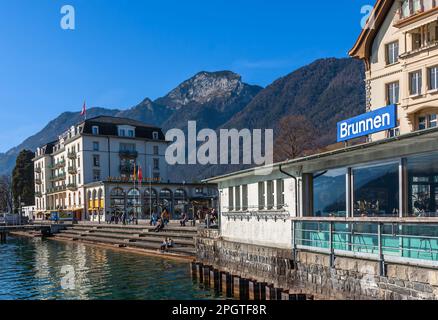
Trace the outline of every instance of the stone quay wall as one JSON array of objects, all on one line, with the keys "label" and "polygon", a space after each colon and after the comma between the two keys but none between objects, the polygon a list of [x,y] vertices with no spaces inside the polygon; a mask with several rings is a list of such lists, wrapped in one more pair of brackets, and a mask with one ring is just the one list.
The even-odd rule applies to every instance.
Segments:
[{"label": "stone quay wall", "polygon": [[302,294],[311,295],[318,299],[371,300],[375,299],[386,300],[415,300],[419,299],[438,300],[438,270],[433,268],[426,268],[414,266],[386,264],[386,277],[380,276],[379,262],[354,258],[336,257],[333,267],[330,266],[330,256],[326,254],[302,251],[297,252],[295,262],[292,250],[288,250],[249,244],[227,241],[220,238],[217,231],[209,230],[202,230],[195,239],[197,262],[201,263],[242,278],[270,284],[277,288],[289,290],[291,294]]}]

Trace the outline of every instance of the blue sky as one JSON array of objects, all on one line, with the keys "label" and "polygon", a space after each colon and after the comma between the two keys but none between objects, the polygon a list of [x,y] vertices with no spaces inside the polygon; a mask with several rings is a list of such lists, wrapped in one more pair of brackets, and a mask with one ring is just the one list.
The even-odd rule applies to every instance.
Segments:
[{"label": "blue sky", "polygon": [[[98,106],[125,109],[135,105],[146,97],[155,98],[162,96],[181,82],[200,71],[232,70],[242,75],[244,81],[253,84],[268,85],[274,80],[318,58],[331,57],[346,57],[360,30],[361,6],[374,4],[374,0],[301,1],[295,0],[155,0],[0,0],[0,116],[2,120],[0,131],[0,152],[4,152],[41,129],[52,119],[64,111],[80,111],[85,98],[89,107]],[[62,6],[69,4],[75,8],[76,30],[63,30],[60,26]]]}]

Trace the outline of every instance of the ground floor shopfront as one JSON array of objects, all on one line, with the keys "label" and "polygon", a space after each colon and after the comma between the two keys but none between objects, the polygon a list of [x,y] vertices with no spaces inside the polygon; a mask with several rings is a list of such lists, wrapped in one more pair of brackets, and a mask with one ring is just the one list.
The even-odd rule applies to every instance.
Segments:
[{"label": "ground floor shopfront", "polygon": [[86,186],[86,208],[81,219],[97,222],[107,221],[113,217],[121,218],[125,213],[125,218],[139,220],[150,220],[153,214],[159,215],[166,209],[169,213],[171,219],[180,219],[183,213],[187,214],[189,218],[193,218],[196,212],[205,212],[210,209],[216,207],[218,198],[217,186],[206,184],[183,184],[161,183],[135,185],[130,182],[100,182],[92,184]]}]

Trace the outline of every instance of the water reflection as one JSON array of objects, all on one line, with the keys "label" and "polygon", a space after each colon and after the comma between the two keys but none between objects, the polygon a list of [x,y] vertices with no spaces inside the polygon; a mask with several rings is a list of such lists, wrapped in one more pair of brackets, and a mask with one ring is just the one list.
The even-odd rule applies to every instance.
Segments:
[{"label": "water reflection", "polygon": [[60,299],[64,300],[73,299],[116,299],[129,300],[184,299],[210,299],[214,298],[209,290],[200,289],[192,281],[190,273],[190,266],[186,263],[177,262],[90,246],[78,243],[67,243],[48,240],[20,238],[8,238],[7,244],[0,244],[0,299],[4,300],[19,299]]}]

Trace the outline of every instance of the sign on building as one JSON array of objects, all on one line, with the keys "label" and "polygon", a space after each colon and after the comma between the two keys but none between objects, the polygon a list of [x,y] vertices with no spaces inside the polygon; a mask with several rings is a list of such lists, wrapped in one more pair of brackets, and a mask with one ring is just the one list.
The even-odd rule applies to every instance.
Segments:
[{"label": "sign on building", "polygon": [[390,105],[371,112],[366,113],[350,119],[341,121],[337,125],[337,141],[341,142],[383,131],[395,128],[397,126],[396,105]]}]

